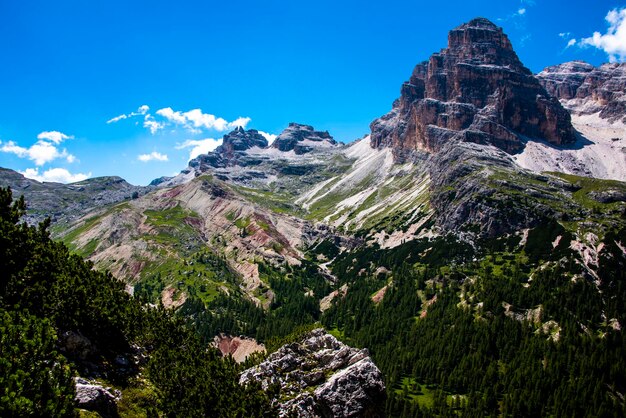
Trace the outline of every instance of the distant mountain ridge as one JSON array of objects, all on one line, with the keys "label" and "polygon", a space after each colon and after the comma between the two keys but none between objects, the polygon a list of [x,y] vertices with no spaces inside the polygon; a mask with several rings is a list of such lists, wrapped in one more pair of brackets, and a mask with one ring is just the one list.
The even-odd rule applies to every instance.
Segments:
[{"label": "distant mountain ridge", "polygon": [[47,182],[43,183],[25,177],[21,174],[13,170],[0,168],[0,187],[10,187],[16,196],[22,194],[26,195],[28,204],[28,211],[25,219],[30,223],[39,223],[49,216],[55,224],[67,224],[77,220],[85,214],[97,209],[141,196],[149,192],[153,188],[131,185],[122,178],[115,176],[96,177],[70,184],[53,183]]},{"label": "distant mountain ridge", "polygon": [[[125,282],[129,293],[185,316],[208,342],[217,335],[254,337],[270,347],[285,337],[289,343],[268,361],[244,373],[241,381],[259,380],[288,414],[303,416],[337,410],[380,412],[382,383],[377,369],[354,367],[369,354],[336,343],[335,336],[372,349],[370,356],[385,376],[388,416],[450,415],[468,412],[488,416],[582,415],[588,411],[626,410],[623,353],[626,245],[626,130],[622,114],[622,66],[610,64],[596,69],[584,63],[565,63],[533,76],[520,61],[503,29],[480,17],[450,31],[447,47],[416,66],[389,113],[371,122],[371,133],[349,144],[338,144],[328,132],[293,122],[270,144],[259,130],[238,128],[224,135],[222,146],[193,159],[177,177],[156,179],[148,188],[134,188],[118,178],[101,178],[68,185],[38,183],[5,169],[0,176],[25,194],[36,217],[59,210],[53,233],[73,250]],[[321,324],[333,335],[298,340],[294,337]],[[358,380],[373,383],[372,395],[353,386]],[[346,396],[326,398],[339,381]],[[302,362],[294,362],[292,353],[307,354]]]},{"label": "distant mountain ridge", "polygon": [[559,99],[570,112],[580,115],[588,115],[598,113],[600,118],[613,122],[619,121],[626,122],[626,63],[608,63],[597,67],[581,61],[573,61],[554,66],[548,67],[536,75],[540,82],[551,95]]}]

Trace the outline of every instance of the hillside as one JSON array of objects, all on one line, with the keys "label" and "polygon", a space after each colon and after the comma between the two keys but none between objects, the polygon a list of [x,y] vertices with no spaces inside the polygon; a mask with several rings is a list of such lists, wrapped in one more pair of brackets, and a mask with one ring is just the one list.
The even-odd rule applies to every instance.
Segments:
[{"label": "hillside", "polygon": [[[386,406],[369,405],[366,409],[393,416],[623,416],[626,412],[626,375],[624,327],[626,319],[626,165],[622,65],[591,66],[577,62],[549,68],[535,76],[520,61],[503,29],[480,17],[450,31],[447,47],[416,66],[389,112],[370,123],[370,134],[349,144],[338,144],[330,133],[292,122],[270,146],[260,131],[238,128],[226,134],[217,150],[197,157],[177,176],[160,179],[148,188],[137,189],[116,178],[94,179],[66,186],[33,182],[3,169],[2,180],[27,196],[33,220],[45,213],[56,214],[53,237],[123,282],[136,301],[163,306],[191,323],[205,345],[220,334],[253,337],[272,350],[282,342],[294,343],[267,360],[258,381],[281,381],[281,389],[272,396],[282,407],[317,412],[336,407],[292,387],[280,366],[273,372],[265,370],[299,343],[311,350],[301,335],[320,324],[336,337],[323,337],[337,350],[350,351],[334,339],[367,350],[385,378]],[[311,392],[324,387],[306,383]]]}]

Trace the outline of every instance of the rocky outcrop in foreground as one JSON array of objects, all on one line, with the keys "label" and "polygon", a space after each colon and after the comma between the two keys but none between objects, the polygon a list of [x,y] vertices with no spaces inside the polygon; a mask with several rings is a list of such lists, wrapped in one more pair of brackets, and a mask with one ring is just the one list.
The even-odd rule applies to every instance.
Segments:
[{"label": "rocky outcrop in foreground", "polygon": [[501,29],[485,18],[477,18],[449,32],[448,48],[431,56],[429,60],[416,66],[410,79],[402,86],[400,98],[394,102],[392,111],[371,123],[371,144],[373,148],[392,147],[396,160],[402,160],[418,151],[437,152],[448,142],[455,140],[493,145],[509,153],[520,152],[524,146],[524,137],[543,139],[555,145],[563,145],[575,142],[575,133],[568,113],[556,99],[550,96],[531,73],[519,60],[508,38]]},{"label": "rocky outcrop in foreground", "polygon": [[243,372],[240,378],[240,384],[260,382],[264,390],[276,385],[281,387],[276,399],[281,417],[360,417],[364,416],[373,417],[382,416],[385,388],[382,374],[370,358],[367,349],[358,350],[345,345],[322,329],[317,329],[305,335],[299,342],[285,345],[271,355],[259,365]]},{"label": "rocky outcrop in foreground", "polygon": [[121,397],[121,393],[91,382],[78,376],[75,380],[76,394],[75,398],[78,409],[97,412],[103,417],[118,417],[116,401]]}]

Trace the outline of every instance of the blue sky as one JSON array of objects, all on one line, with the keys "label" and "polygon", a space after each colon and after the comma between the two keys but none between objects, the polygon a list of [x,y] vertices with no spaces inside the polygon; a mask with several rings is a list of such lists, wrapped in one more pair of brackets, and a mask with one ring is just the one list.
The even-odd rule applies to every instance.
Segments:
[{"label": "blue sky", "polygon": [[241,125],[276,135],[292,121],[314,125],[345,142],[366,135],[370,121],[387,112],[414,65],[447,45],[447,31],[477,16],[487,17],[505,29],[523,63],[536,73],[546,66],[580,58],[596,65],[610,60],[623,60],[626,53],[625,1],[597,0],[551,1],[547,0],[409,1],[387,0],[383,2],[351,1],[165,1],[0,1],[0,164],[39,179],[70,181],[86,176],[119,175],[134,184],[145,184],[157,177],[174,174],[184,168],[191,154],[212,148],[231,127]]}]

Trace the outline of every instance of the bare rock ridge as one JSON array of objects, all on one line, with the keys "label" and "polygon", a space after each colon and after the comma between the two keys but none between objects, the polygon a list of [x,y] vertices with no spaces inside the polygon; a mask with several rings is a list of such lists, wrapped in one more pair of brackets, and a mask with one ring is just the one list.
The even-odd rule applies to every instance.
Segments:
[{"label": "bare rock ridge", "polygon": [[327,131],[315,131],[312,126],[295,123],[291,123],[277,138],[270,147],[266,138],[258,131],[253,129],[245,130],[240,127],[231,132],[224,135],[222,144],[213,151],[191,160],[189,164],[190,168],[204,172],[211,168],[225,168],[235,166],[255,166],[262,162],[258,157],[253,157],[248,151],[254,148],[261,150],[272,148],[284,152],[294,151],[295,154],[300,155],[308,153],[317,148],[331,148],[338,144]]},{"label": "bare rock ridge", "polygon": [[546,68],[536,76],[540,82],[550,94],[561,100],[565,107],[574,114],[585,115],[599,113],[600,118],[614,122],[618,120],[626,121],[626,64],[621,63],[608,63],[597,67],[581,61],[573,61]]},{"label": "bare rock ridge", "polygon": [[432,55],[428,61],[418,64],[409,80],[402,85],[400,98],[394,101],[392,111],[371,123],[371,146],[375,148],[392,147],[396,160],[402,160],[418,151],[438,152],[448,141],[457,140],[493,145],[509,153],[520,152],[524,146],[523,137],[540,138],[558,146],[575,142],[575,132],[571,124],[570,115],[556,99],[550,96],[528,69],[523,66],[513,49],[509,40],[502,30],[487,19],[477,18],[449,32],[448,47]]},{"label": "bare rock ridge", "polygon": [[242,127],[238,127],[233,131],[223,136],[223,143],[212,152],[201,155],[189,162],[189,166],[204,171],[209,167],[225,167],[237,165],[241,158],[245,155],[245,151],[256,146],[257,147],[264,148],[268,146],[268,142],[266,138],[256,130],[252,129],[246,131]]},{"label": "bare rock ridge", "polygon": [[314,147],[319,146],[331,147],[337,144],[328,131],[315,131],[312,126],[295,123],[290,123],[288,127],[280,134],[272,144],[271,147],[286,152],[293,150],[296,154],[300,155],[312,151]]},{"label": "bare rock ridge", "polygon": [[137,198],[151,191],[152,187],[133,186],[118,176],[96,177],[70,184],[65,184],[50,182],[43,183],[36,180],[30,179],[13,170],[0,168],[0,187],[10,187],[16,196],[24,195],[27,202],[28,212],[25,220],[31,224],[39,223],[49,216],[55,224],[65,224],[76,220],[86,213],[106,206]]},{"label": "bare rock ridge", "polygon": [[274,401],[278,403],[279,417],[375,417],[382,416],[385,388],[382,374],[372,361],[366,349],[359,350],[345,345],[322,329],[316,329],[303,337],[300,342],[285,345],[271,355],[262,363],[243,372],[240,377],[240,384],[246,384],[250,382],[260,382],[264,390],[277,383],[281,390]]}]

